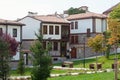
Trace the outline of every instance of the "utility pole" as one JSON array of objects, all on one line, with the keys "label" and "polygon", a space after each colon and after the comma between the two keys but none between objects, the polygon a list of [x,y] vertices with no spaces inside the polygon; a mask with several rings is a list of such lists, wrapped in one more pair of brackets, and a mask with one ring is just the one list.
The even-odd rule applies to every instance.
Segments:
[{"label": "utility pole", "polygon": [[115,80],[118,80],[118,65],[117,60],[118,62],[117,55],[117,49],[118,43],[117,45],[118,42],[118,40],[115,47],[116,49],[115,55],[114,68],[115,76]]},{"label": "utility pole", "polygon": [[85,37],[83,38],[84,42],[83,45],[84,51],[84,55],[83,66],[85,69]]},{"label": "utility pole", "polygon": [[[115,78],[114,76],[115,80],[118,80],[118,65],[117,61],[118,63],[117,53],[118,43],[118,39],[116,39],[115,46],[115,51],[116,49],[115,53],[115,57],[114,66]],[[114,35],[118,38],[119,37],[117,28],[116,30],[116,34]]]}]

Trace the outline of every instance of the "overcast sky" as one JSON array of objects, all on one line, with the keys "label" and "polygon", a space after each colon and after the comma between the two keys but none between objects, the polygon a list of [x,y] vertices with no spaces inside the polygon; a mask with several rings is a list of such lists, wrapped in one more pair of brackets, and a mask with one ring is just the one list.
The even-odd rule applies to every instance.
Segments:
[{"label": "overcast sky", "polygon": [[119,1],[120,3],[120,0],[0,0],[0,18],[4,19],[13,20],[18,19],[16,18],[21,18],[27,15],[28,13],[28,11],[36,12],[40,15],[52,14],[56,12],[57,11],[59,13],[63,13],[63,11],[69,9],[71,7],[77,8],[81,6],[87,6],[89,7],[89,11],[98,13],[102,13],[103,12],[112,6],[118,3]]}]

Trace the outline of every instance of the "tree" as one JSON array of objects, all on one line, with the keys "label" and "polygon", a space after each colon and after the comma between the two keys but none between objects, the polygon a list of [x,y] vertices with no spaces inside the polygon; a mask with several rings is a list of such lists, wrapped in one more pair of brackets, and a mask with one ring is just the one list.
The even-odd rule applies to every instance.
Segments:
[{"label": "tree", "polygon": [[70,15],[74,14],[85,13],[86,11],[81,9],[80,11],[78,8],[74,8],[72,7],[68,9],[68,14]]},{"label": "tree", "polygon": [[120,41],[120,24],[119,19],[114,19],[110,18],[109,17],[108,22],[109,29],[111,33],[111,38],[110,36],[108,44],[112,45],[116,45],[116,42],[118,44],[119,39]]},{"label": "tree", "polygon": [[25,69],[24,60],[23,52],[20,52],[20,60],[19,61],[17,70],[20,75],[23,75],[25,73]]},{"label": "tree", "polygon": [[111,38],[109,40],[108,44],[115,45],[116,45],[116,40],[118,42],[120,39],[120,3],[118,6],[114,8],[112,12],[111,11],[108,19],[108,27],[111,32]]},{"label": "tree", "polygon": [[109,38],[109,40],[108,44],[109,44],[113,45],[116,50],[115,55],[115,60],[114,64],[115,70],[114,69],[115,73],[115,80],[118,80],[118,71],[117,58],[117,47],[118,49],[120,42],[119,44],[120,38],[120,3],[118,6],[114,8],[112,12],[110,14],[110,18],[108,19],[108,23],[109,29],[111,32],[111,38]]},{"label": "tree", "polygon": [[105,44],[103,45],[107,47],[105,53],[106,58],[109,59],[110,52],[111,46],[111,45],[106,43],[108,43],[108,39],[112,36],[109,35],[111,35],[110,31],[107,31],[103,32],[103,33],[105,40]]},{"label": "tree", "polygon": [[6,80],[9,74],[9,65],[8,65],[10,57],[8,56],[11,56],[7,53],[10,52],[8,50],[9,46],[7,42],[3,41],[0,37],[0,77],[2,80]]},{"label": "tree", "polygon": [[16,39],[12,37],[8,34],[6,34],[2,32],[0,32],[0,36],[2,40],[6,41],[9,45],[9,49],[7,50],[9,50],[9,54],[12,56],[16,55],[16,53],[19,43],[15,40]]},{"label": "tree", "polygon": [[33,56],[32,60],[33,58],[32,62],[33,60],[33,67],[31,75],[32,80],[48,80],[46,79],[50,76],[50,72],[52,68],[51,63],[51,58],[49,54],[48,53],[48,52],[50,48],[48,45],[46,49],[43,47],[43,42],[42,44],[43,40],[41,33],[40,35],[37,35],[36,33],[36,35],[38,39],[38,40],[35,41],[34,45],[32,45],[30,49],[33,53],[32,57]]},{"label": "tree", "polygon": [[11,35],[5,34],[2,32],[0,32],[0,78],[3,80],[7,80],[7,78],[9,75],[9,69],[10,71],[9,63],[11,58],[16,52],[18,44],[15,39],[10,36]]},{"label": "tree", "polygon": [[91,46],[91,48],[96,54],[96,66],[97,64],[97,53],[102,52],[106,50],[106,48],[107,47],[103,46],[104,42],[104,38],[103,35],[99,34],[94,37],[89,38],[87,42],[87,44],[90,48]]},{"label": "tree", "polygon": [[111,18],[108,18],[108,25],[109,29],[111,32],[111,38],[110,36],[108,44],[114,45],[116,49],[116,52],[119,45],[120,37],[120,3],[118,6],[114,8],[112,12],[111,11],[109,17]]},{"label": "tree", "polygon": [[114,8],[112,12],[111,11],[109,17],[113,19],[120,19],[120,3],[118,6]]}]

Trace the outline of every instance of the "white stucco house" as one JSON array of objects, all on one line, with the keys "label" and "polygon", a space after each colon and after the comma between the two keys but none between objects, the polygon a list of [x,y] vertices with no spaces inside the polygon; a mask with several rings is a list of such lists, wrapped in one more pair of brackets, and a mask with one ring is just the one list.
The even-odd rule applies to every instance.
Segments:
[{"label": "white stucco house", "polygon": [[[22,40],[22,26],[25,24],[22,24],[22,23],[10,20],[8,20],[0,19],[0,31],[2,31],[4,33],[8,34],[12,37],[16,39],[17,43],[18,41],[19,43],[18,49],[20,49],[19,47],[21,46]],[[12,61],[18,61],[19,59],[19,50],[15,53],[17,54],[14,56],[13,57]]]},{"label": "white stucco house", "polygon": [[85,12],[87,13],[76,14],[68,16],[66,19],[71,22],[70,31],[70,48],[72,49],[71,53],[71,57],[74,58],[81,58],[95,55],[91,50],[91,49],[87,47],[86,43],[88,38],[91,37],[95,36],[96,34],[100,34],[104,32],[104,30],[105,32],[107,28],[107,24],[106,20],[107,16],[103,14],[101,14],[90,12]]},{"label": "white stucco house", "polygon": [[91,12],[86,12],[86,13],[70,15],[66,17],[62,17],[62,16],[57,14],[47,15],[38,15],[35,13],[33,13],[29,12],[29,14],[21,19],[20,19],[17,21],[25,24],[25,26],[23,28],[22,33],[23,31],[22,36],[23,36],[22,43],[23,48],[22,51],[24,51],[25,64],[27,65],[31,64],[28,59],[28,55],[31,55],[31,51],[29,50],[32,43],[37,39],[35,35],[36,32],[37,34],[40,32],[41,32],[43,36],[43,43],[45,48],[50,41],[52,44],[52,49],[49,53],[53,58],[53,59],[57,60],[64,56],[67,56],[69,53],[69,57],[72,58],[80,58],[87,57],[95,55],[96,54],[91,54],[93,53],[89,47],[87,47],[86,42],[89,37],[92,37],[96,35],[96,34],[100,34],[107,30],[105,29],[107,29],[106,17],[107,19],[106,15],[102,14],[95,13]]},{"label": "white stucco house", "polygon": [[42,33],[44,41],[43,39],[43,43],[45,48],[46,48],[46,46],[50,41],[52,45],[52,48],[50,52],[49,53],[52,57],[56,59],[60,59],[61,56],[65,56],[67,55],[67,51],[69,48],[69,42],[70,26],[70,22],[63,18],[59,15],[58,14],[50,15],[38,15],[34,13],[29,12],[29,14],[23,18],[19,20],[18,21],[25,24],[25,26],[23,28],[23,32],[22,37],[23,35],[22,43],[23,49],[22,49],[24,52],[25,61],[26,65],[29,65],[30,63],[28,59],[28,55],[30,55],[30,50],[29,50],[31,45],[34,41],[35,40],[37,39],[35,35],[36,32],[38,34],[39,32]]},{"label": "white stucco house", "polygon": [[13,69],[17,68],[19,59],[20,59],[20,48],[22,41],[22,26],[25,24],[22,24],[22,23],[10,20],[8,20],[0,19],[0,31],[1,31],[6,34],[8,34],[12,37],[16,39],[15,40],[19,43],[18,49],[16,53],[17,54],[13,56],[11,62],[10,63],[10,67]]}]

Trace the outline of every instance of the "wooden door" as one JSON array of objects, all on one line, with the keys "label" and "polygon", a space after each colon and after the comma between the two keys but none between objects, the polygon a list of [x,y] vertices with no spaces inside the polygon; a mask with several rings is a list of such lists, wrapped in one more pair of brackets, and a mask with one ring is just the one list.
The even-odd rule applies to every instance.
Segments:
[{"label": "wooden door", "polygon": [[74,47],[72,48],[71,49],[71,58],[76,58],[76,48]]}]

